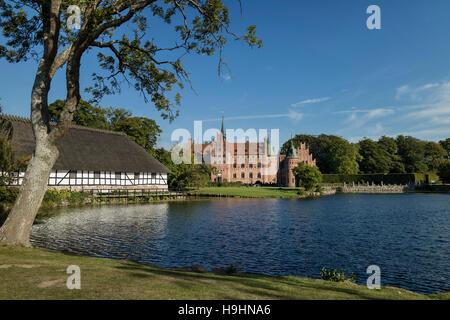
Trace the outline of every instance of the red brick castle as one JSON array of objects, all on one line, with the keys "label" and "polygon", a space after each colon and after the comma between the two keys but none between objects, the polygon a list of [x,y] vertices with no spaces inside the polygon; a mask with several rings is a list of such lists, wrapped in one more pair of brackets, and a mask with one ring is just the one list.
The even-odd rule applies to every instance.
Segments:
[{"label": "red brick castle", "polygon": [[295,148],[292,141],[286,153],[282,155],[272,147],[269,139],[265,138],[263,142],[228,142],[225,133],[223,118],[221,130],[217,135],[217,139],[201,144],[194,144],[191,139],[191,152],[198,162],[206,163],[211,165],[216,168],[216,173],[211,175],[211,180],[218,182],[224,181],[233,182],[239,182],[247,184],[259,183],[266,184],[272,184],[290,187],[296,187],[295,178],[292,171],[300,162],[313,166],[317,165],[305,143],[302,143],[299,148]]}]

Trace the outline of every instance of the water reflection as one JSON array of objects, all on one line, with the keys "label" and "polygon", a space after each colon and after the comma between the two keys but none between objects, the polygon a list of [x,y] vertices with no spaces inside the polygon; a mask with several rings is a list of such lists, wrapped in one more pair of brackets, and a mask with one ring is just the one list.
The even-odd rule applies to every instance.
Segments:
[{"label": "water reflection", "polygon": [[450,197],[445,195],[407,194],[403,195],[347,195],[328,197],[310,201],[279,199],[217,199],[209,201],[176,202],[146,205],[93,207],[63,210],[63,214],[51,218],[44,223],[33,227],[32,242],[36,246],[103,257],[121,258],[168,267],[179,267],[191,265],[202,265],[208,268],[240,264],[244,271],[280,275],[295,275],[319,278],[321,267],[336,268],[346,268],[349,272],[356,271],[358,283],[365,283],[367,266],[373,264],[380,265],[382,273],[382,285],[394,285],[421,292],[450,291]]}]

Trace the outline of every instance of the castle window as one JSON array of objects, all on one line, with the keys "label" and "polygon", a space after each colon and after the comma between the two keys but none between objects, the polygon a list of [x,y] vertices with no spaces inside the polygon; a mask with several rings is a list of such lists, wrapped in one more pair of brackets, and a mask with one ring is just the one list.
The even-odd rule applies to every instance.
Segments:
[{"label": "castle window", "polygon": [[261,168],[261,163],[260,162],[257,164],[258,168]]},{"label": "castle window", "polygon": [[238,178],[237,177],[236,173],[234,173],[233,176],[234,179]]},{"label": "castle window", "polygon": [[241,178],[245,178],[245,173],[243,171],[241,174]]},{"label": "castle window", "polygon": [[254,178],[253,177],[253,173],[250,173],[249,176],[250,179]]},{"label": "castle window", "polygon": [[260,178],[261,178],[261,173],[258,173],[257,177]]},{"label": "castle window", "polygon": [[233,165],[233,168],[236,168],[237,166],[237,164],[235,162]]},{"label": "castle window", "polygon": [[250,164],[249,167],[252,168],[253,168],[253,164]]}]

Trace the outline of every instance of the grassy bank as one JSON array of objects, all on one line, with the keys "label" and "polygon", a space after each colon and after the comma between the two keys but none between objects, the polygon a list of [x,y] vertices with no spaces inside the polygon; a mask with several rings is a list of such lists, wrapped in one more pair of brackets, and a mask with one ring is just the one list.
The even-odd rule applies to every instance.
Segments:
[{"label": "grassy bank", "polygon": [[218,195],[234,197],[255,198],[299,198],[309,196],[305,192],[301,191],[297,188],[286,188],[264,187],[243,187],[204,187],[194,190],[189,191],[190,194],[208,195]]},{"label": "grassy bank", "polygon": [[[104,259],[58,253],[41,249],[0,247],[0,299],[439,299],[450,298],[448,294],[427,296],[392,287],[384,287],[379,290],[370,290],[365,287],[349,283],[340,283],[292,277],[274,277],[259,275],[238,274],[232,275],[220,275],[203,272],[188,272],[147,266],[127,261]],[[66,285],[67,275],[65,271],[69,265],[78,265],[81,270],[81,290],[67,290]]]}]

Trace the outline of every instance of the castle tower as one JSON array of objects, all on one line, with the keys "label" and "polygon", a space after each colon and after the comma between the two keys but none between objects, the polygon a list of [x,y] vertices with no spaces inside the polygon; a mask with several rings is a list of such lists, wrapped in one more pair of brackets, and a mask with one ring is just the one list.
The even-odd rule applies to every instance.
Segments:
[{"label": "castle tower", "polygon": [[285,174],[284,172],[285,180],[284,184],[289,187],[294,187],[296,186],[294,173],[293,173],[292,169],[293,169],[297,166],[299,161],[298,158],[298,151],[294,146],[293,139],[291,139],[289,148],[288,149],[286,153],[286,164],[284,168],[286,170]]}]

